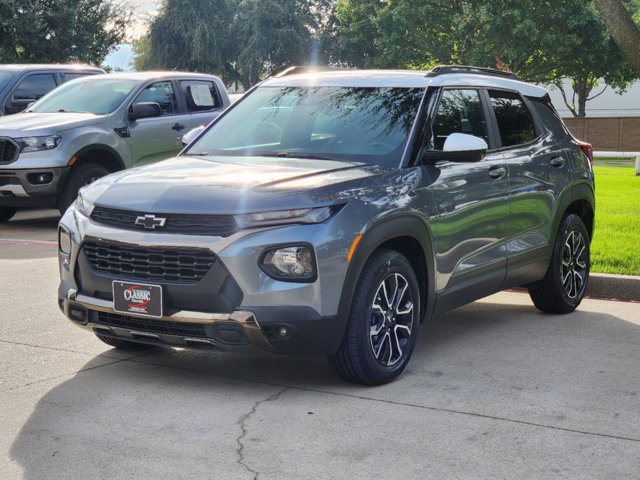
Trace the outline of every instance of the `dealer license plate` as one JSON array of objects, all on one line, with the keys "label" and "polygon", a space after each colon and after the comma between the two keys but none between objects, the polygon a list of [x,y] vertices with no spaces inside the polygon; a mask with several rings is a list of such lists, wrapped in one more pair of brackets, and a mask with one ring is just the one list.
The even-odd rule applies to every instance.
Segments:
[{"label": "dealer license plate", "polygon": [[121,313],[134,314],[158,318],[163,316],[162,308],[163,304],[162,299],[162,287],[158,285],[153,285],[137,283],[117,281],[113,281],[112,286],[114,305],[114,310]]}]

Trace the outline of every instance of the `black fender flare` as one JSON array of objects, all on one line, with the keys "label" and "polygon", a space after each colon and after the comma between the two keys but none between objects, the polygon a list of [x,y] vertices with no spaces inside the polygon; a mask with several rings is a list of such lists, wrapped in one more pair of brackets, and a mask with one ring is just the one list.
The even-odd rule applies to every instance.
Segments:
[{"label": "black fender flare", "polygon": [[[589,183],[584,181],[573,185],[563,192],[558,202],[556,211],[554,216],[552,229],[553,235],[553,239],[555,239],[564,214],[572,204],[578,201],[584,201],[590,206],[595,218],[595,196],[593,186]],[[589,231],[590,235],[593,236],[593,231]]]},{"label": "black fender flare", "polygon": [[422,319],[427,318],[431,315],[435,306],[435,265],[432,235],[429,227],[422,218],[415,214],[408,214],[404,213],[383,219],[373,225],[366,230],[356,248],[347,270],[338,309],[338,316],[344,320],[345,328],[352,300],[358,280],[365,264],[375,250],[385,243],[398,237],[411,237],[420,245],[426,264],[426,271],[424,275],[425,284],[423,288],[426,299],[422,307]]},{"label": "black fender flare", "polygon": [[114,148],[109,146],[105,144],[91,144],[83,147],[73,155],[78,159],[85,155],[95,151],[104,152],[108,153],[114,158],[115,158],[120,167],[120,170],[125,169],[126,166],[120,154]]}]

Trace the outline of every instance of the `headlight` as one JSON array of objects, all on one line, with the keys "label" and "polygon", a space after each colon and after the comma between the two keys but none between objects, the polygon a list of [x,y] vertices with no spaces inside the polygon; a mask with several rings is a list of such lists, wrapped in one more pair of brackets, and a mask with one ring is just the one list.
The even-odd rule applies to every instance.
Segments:
[{"label": "headlight", "polygon": [[71,236],[67,229],[61,226],[60,225],[58,232],[58,239],[59,249],[62,254],[68,255],[71,253],[72,243]]},{"label": "headlight", "polygon": [[74,204],[76,210],[86,217],[90,217],[91,214],[95,206],[87,200],[83,194],[81,189],[79,193],[77,198]]},{"label": "headlight", "polygon": [[325,207],[274,211],[235,215],[234,217],[240,228],[251,228],[292,224],[308,224],[321,223],[333,215],[341,207],[336,206],[332,207]]},{"label": "headlight", "polygon": [[261,255],[260,265],[261,269],[271,277],[278,280],[296,282],[312,282],[316,280],[317,276],[315,257],[311,246],[306,244],[275,247],[267,250]]},{"label": "headlight", "polygon": [[50,150],[56,148],[59,144],[61,140],[61,136],[54,136],[30,137],[16,138],[15,141],[20,145],[22,153]]}]

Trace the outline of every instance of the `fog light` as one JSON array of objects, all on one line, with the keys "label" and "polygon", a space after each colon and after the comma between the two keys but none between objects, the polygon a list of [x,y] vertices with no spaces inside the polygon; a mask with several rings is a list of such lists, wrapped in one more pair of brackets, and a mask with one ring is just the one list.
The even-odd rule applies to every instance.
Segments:
[{"label": "fog light", "polygon": [[53,174],[50,172],[46,172],[42,173],[34,173],[28,175],[28,181],[33,185],[42,185],[50,183],[53,179]]},{"label": "fog light", "polygon": [[77,304],[69,304],[69,317],[76,322],[86,324],[88,320],[87,310],[84,306]]},{"label": "fog light", "polygon": [[61,253],[68,255],[71,253],[72,243],[71,237],[69,232],[64,228],[60,227],[58,231],[59,249]]},{"label": "fog light", "polygon": [[269,249],[263,254],[260,267],[270,276],[278,280],[297,282],[314,282],[317,276],[314,255],[311,246],[307,245],[296,245],[294,246],[286,246]]}]

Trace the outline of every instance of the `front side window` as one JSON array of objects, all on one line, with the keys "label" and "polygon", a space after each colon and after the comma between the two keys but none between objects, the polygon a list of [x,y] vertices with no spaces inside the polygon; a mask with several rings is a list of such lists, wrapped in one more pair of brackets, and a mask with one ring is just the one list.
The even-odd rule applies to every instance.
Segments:
[{"label": "front side window", "polygon": [[80,79],[64,84],[44,97],[29,109],[29,111],[42,113],[59,112],[85,112],[100,115],[111,113],[118,108],[139,82],[135,80],[123,79],[113,79],[105,75],[99,78]]},{"label": "front side window", "polygon": [[509,147],[528,143],[536,138],[536,133],[532,117],[520,96],[516,92],[494,91],[489,90],[489,94],[498,125],[502,147]]},{"label": "front side window", "polygon": [[92,75],[91,73],[86,73],[76,72],[72,73],[68,72],[64,72],[63,75],[64,82],[65,82],[85,77],[85,76]]},{"label": "front side window", "polygon": [[214,83],[210,81],[192,80],[187,80],[179,82],[181,86],[189,112],[209,111],[220,107],[221,105]]},{"label": "front side window", "polygon": [[13,101],[32,101],[37,100],[56,87],[55,77],[51,74],[33,74],[28,76],[20,82],[14,91],[13,96]]},{"label": "front side window", "polygon": [[438,107],[429,142],[429,149],[441,151],[448,136],[454,133],[461,133],[480,137],[489,143],[487,124],[483,110],[479,92],[471,89],[452,89],[443,91]]},{"label": "front side window", "polygon": [[171,81],[163,81],[150,84],[136,97],[134,104],[149,102],[159,103],[161,110],[163,116],[177,113],[177,102],[175,93]]},{"label": "front side window", "polygon": [[9,72],[4,72],[0,71],[0,92],[6,87],[16,74]]},{"label": "front side window", "polygon": [[424,92],[422,88],[341,87],[335,86],[283,87],[265,87],[255,90],[229,111],[196,143],[186,153],[193,155],[217,155],[316,158],[377,164],[398,167]]}]

